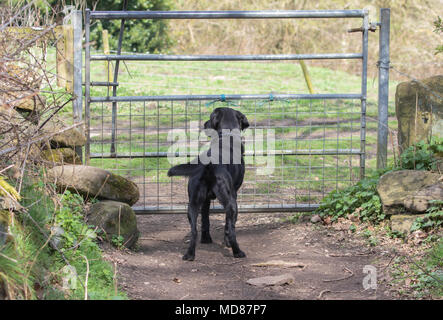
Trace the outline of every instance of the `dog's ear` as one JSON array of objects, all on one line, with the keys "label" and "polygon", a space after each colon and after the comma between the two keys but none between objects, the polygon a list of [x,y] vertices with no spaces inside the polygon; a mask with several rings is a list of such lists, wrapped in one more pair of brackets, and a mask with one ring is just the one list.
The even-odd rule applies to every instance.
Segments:
[{"label": "dog's ear", "polygon": [[210,116],[210,120],[206,121],[204,125],[204,129],[212,129],[217,130],[217,127],[219,123],[220,119],[219,109],[217,108],[212,112]]},{"label": "dog's ear", "polygon": [[241,130],[244,130],[248,128],[249,127],[249,123],[245,115],[238,111],[237,110],[237,115],[239,119],[241,128]]}]

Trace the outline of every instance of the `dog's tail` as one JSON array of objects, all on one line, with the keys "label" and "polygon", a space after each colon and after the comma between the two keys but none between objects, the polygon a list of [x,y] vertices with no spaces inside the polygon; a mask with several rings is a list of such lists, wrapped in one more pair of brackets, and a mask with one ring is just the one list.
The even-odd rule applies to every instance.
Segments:
[{"label": "dog's tail", "polygon": [[191,176],[193,173],[198,167],[198,165],[196,164],[185,163],[187,164],[183,164],[177,165],[169,169],[167,174],[169,177],[176,176]]}]

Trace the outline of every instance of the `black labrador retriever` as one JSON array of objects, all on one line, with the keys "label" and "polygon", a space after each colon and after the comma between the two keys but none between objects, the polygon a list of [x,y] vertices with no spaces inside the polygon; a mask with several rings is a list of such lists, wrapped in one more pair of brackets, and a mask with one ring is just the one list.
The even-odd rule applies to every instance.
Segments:
[{"label": "black labrador retriever", "polygon": [[194,261],[197,236],[197,221],[198,213],[201,212],[201,243],[211,243],[209,215],[210,203],[212,199],[218,199],[226,213],[224,236],[225,245],[232,248],[234,257],[241,258],[247,256],[240,249],[236,239],[235,228],[238,213],[237,200],[237,192],[243,181],[245,170],[243,155],[244,147],[241,141],[240,131],[244,130],[249,127],[248,119],[240,112],[230,108],[225,107],[214,109],[204,127],[207,133],[212,132],[211,148],[189,163],[178,165],[169,169],[168,176],[189,176],[188,189],[189,200],[188,211],[188,219],[191,226],[191,238],[189,247],[182,260]]}]

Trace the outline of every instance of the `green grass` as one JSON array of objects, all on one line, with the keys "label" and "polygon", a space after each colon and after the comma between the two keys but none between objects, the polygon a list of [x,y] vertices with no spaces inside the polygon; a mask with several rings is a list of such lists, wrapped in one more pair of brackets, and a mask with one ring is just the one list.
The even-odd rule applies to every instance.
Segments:
[{"label": "green grass", "polygon": [[[26,182],[21,192],[22,198],[21,204],[28,209],[29,216],[23,212],[16,218],[11,230],[14,239],[7,243],[5,247],[1,248],[0,263],[0,286],[6,282],[13,297],[20,299],[84,299],[87,269],[89,269],[87,285],[89,299],[127,299],[126,294],[117,289],[114,277],[114,270],[110,263],[103,259],[101,250],[95,241],[96,234],[85,222],[83,212],[84,205],[83,200],[80,196],[66,193],[58,199],[49,197],[44,186],[41,182],[34,184]],[[76,286],[63,287],[63,282],[67,265],[61,254],[52,247],[40,230],[44,230],[46,234],[51,234],[51,226],[57,226],[63,229],[64,233],[60,236],[57,246],[77,273]],[[56,240],[54,234],[51,239]]]}]

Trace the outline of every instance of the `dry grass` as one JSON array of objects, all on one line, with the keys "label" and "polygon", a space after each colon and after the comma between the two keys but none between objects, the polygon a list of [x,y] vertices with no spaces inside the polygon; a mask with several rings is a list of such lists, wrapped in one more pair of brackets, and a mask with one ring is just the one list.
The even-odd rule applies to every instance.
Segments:
[{"label": "dry grass", "polygon": [[[169,24],[173,38],[176,39],[175,53],[183,52],[197,54],[235,54],[284,53],[357,52],[361,49],[361,33],[347,33],[347,29],[361,26],[361,19],[312,19],[307,20],[175,20]],[[360,0],[313,1],[273,0],[245,0],[241,1],[227,0],[214,1],[206,0],[196,0],[186,1],[180,0],[175,2],[174,10],[308,10],[331,9],[369,9],[371,22],[379,21],[379,9],[386,7],[391,8],[391,62],[398,69],[420,79],[443,71],[443,55],[434,55],[436,46],[443,42],[441,36],[433,32],[433,22],[439,14],[442,15],[443,0],[376,0],[371,2]],[[378,57],[378,32],[370,34],[369,76],[373,78],[376,74],[376,64]],[[350,72],[360,72],[360,63],[349,61],[341,62],[322,62],[309,62],[310,65],[318,65]],[[394,72],[392,78],[405,79]]]}]

